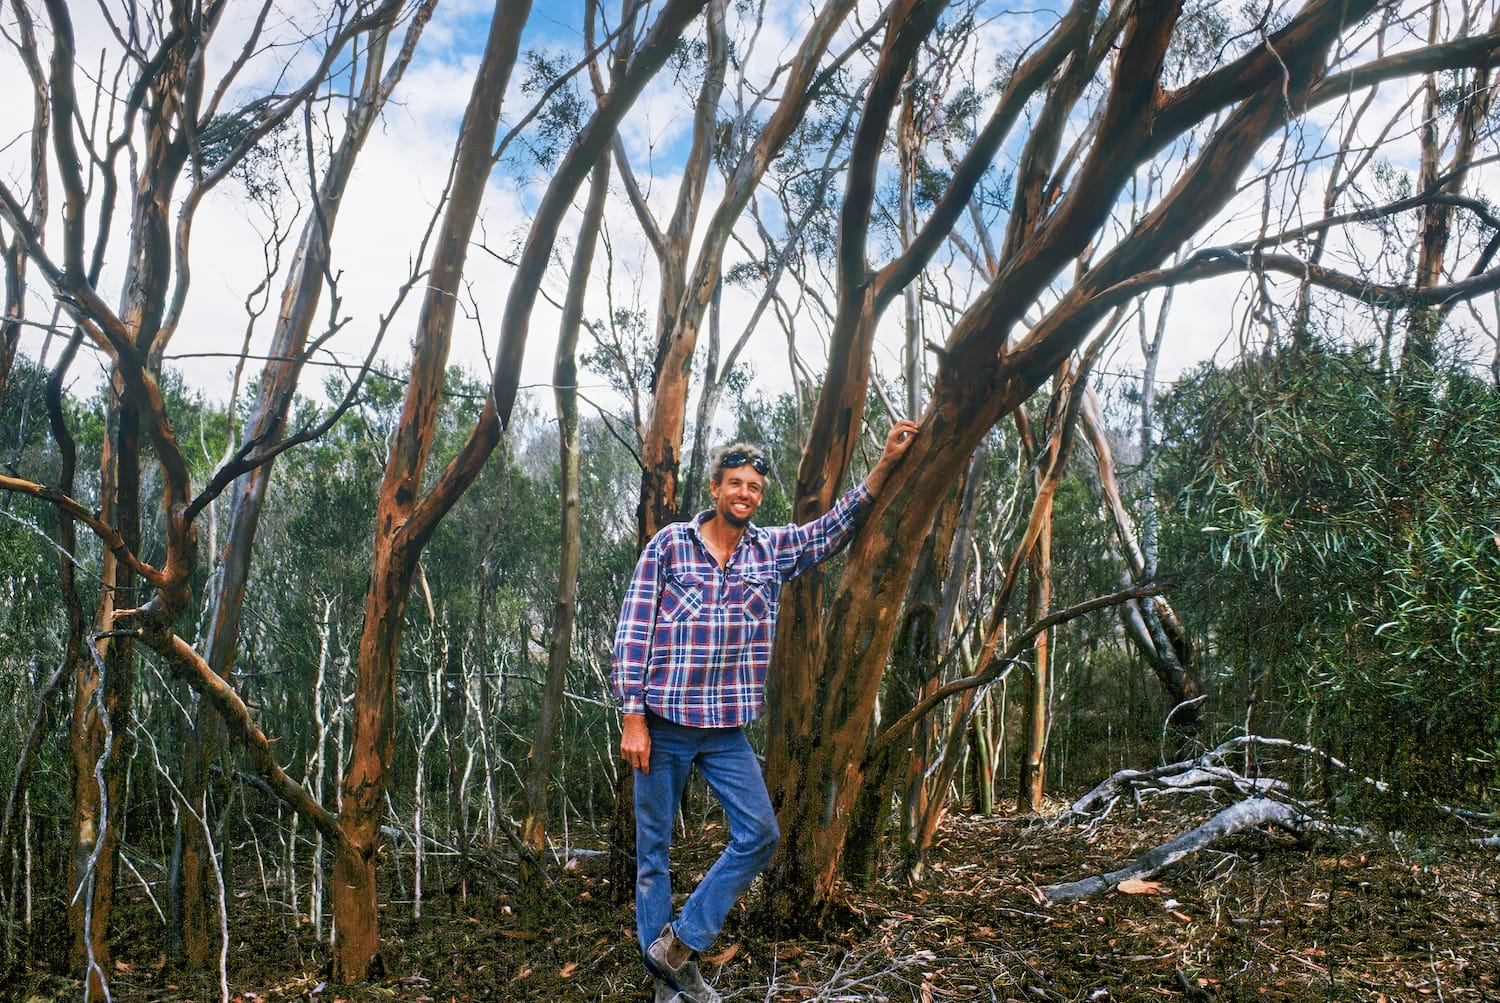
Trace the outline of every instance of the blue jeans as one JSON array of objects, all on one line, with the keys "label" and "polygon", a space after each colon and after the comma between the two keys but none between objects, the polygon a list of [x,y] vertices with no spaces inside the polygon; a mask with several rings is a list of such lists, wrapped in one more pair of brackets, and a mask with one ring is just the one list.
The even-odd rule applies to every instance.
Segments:
[{"label": "blue jeans", "polygon": [[[648,712],[647,723],[651,741],[649,772],[634,772],[637,871],[636,902],[638,938],[643,952],[658,936],[670,921],[679,940],[695,951],[705,951],[717,937],[732,906],[771,860],[780,836],[761,769],[742,728],[696,728],[681,726]],[[674,825],[689,772],[695,764],[724,809],[730,832],[728,845],[686,902],[674,922],[669,857]]]}]

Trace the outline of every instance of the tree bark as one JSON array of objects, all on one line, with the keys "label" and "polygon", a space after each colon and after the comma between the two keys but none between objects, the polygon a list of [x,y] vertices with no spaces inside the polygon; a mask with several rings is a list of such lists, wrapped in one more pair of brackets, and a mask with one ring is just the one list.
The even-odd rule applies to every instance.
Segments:
[{"label": "tree bark", "polygon": [[[1027,674],[1025,720],[1020,778],[1020,809],[1027,812],[1039,812],[1043,806],[1046,780],[1045,755],[1050,723],[1051,671],[1049,633],[1044,631],[1038,635],[1033,646],[1030,670]],[[1040,525],[1035,546],[1027,563],[1030,575],[1027,609],[1028,620],[1033,622],[1047,615],[1051,600],[1051,555],[1053,492],[1047,492],[1039,507]]]},{"label": "tree bark", "polygon": [[[389,94],[402,76],[433,7],[430,0],[418,10],[402,51],[386,74],[384,60],[391,24],[385,21],[374,28],[366,51],[363,84],[346,117],[346,132],[326,167],[289,271],[267,362],[261,374],[254,411],[246,425],[239,455],[247,459],[271,450],[280,442],[302,371],[302,359],[328,271],[331,240],[345,191],[358,155]],[[200,970],[210,962],[215,919],[209,908],[209,885],[204,881],[207,847],[201,820],[208,819],[207,779],[218,750],[221,721],[211,704],[200,703],[184,748],[182,795],[190,811],[179,814],[176,837],[179,866],[174,868],[170,895],[176,922],[169,924],[169,944],[178,948],[189,967]],[[274,463],[273,455],[239,476],[230,489],[230,517],[222,551],[217,554],[206,601],[211,611],[204,657],[213,670],[227,682],[233,674],[244,596],[250,573],[253,546]]]},{"label": "tree bark", "polygon": [[[911,568],[944,491],[978,442],[999,417],[1020,405],[1083,339],[1111,304],[1105,289],[1166,256],[1221,205],[1258,144],[1292,112],[1317,81],[1324,55],[1343,27],[1366,13],[1366,4],[1313,3],[1271,39],[1242,58],[1233,77],[1215,73],[1164,102],[1158,81],[1181,8],[1174,2],[1134,4],[1117,55],[1114,79],[1090,148],[1067,191],[1059,193],[952,331],[939,366],[935,390],[919,434],[853,542],[820,640],[806,646],[815,661],[778,662],[772,760],[783,838],[770,883],[776,894],[768,918],[801,927],[835,904],[838,865],[879,686]],[[1027,307],[1068,262],[1083,254],[1134,167],[1161,148],[1187,120],[1186,110],[1241,101],[1163,201],[1097,263],[1089,266],[1024,338],[1011,347],[1006,341]],[[818,423],[806,455],[843,472],[825,439],[860,415],[843,395],[843,367],[864,365],[847,355],[836,330],[834,360],[819,408],[843,411],[844,421]],[[840,268],[843,295],[860,298],[869,287],[852,285],[855,269]],[[791,606],[784,598],[783,619],[791,609],[809,622],[819,613],[817,604]],[[851,168],[846,206],[853,204],[860,181]],[[831,490],[826,478],[801,476],[800,483]],[[778,637],[778,659],[785,653],[788,635],[785,619]],[[1269,59],[1282,67],[1272,78]]]},{"label": "tree bark", "polygon": [[421,551],[443,518],[477,477],[513,413],[531,315],[562,219],[635,97],[663,65],[704,0],[669,0],[616,85],[604,98],[559,165],[541,200],[515,270],[502,319],[490,393],[469,436],[425,493],[420,489],[441,400],[452,326],[468,243],[489,173],[500,104],[530,6],[528,0],[500,0],[460,137],[455,179],[418,328],[403,411],[385,471],[377,511],[371,576],[360,643],[353,744],[339,821],[342,837],[335,856],[333,900],[337,930],[334,949],[334,978],[346,982],[364,980],[377,962],[379,943],[374,861],[383,793],[393,749],[395,675],[404,608]]},{"label": "tree bark", "polygon": [[393,751],[396,669],[405,608],[425,538],[412,539],[411,527],[440,406],[457,297],[477,212],[493,165],[492,152],[503,98],[517,56],[521,31],[530,13],[530,0],[498,0],[460,133],[450,200],[438,239],[429,290],[422,305],[403,410],[380,487],[371,572],[358,651],[352,751],[343,780],[338,842],[335,847],[331,901],[335,925],[333,975],[340,982],[360,981],[371,975],[379,955],[379,924],[375,864],[380,816]]},{"label": "tree bark", "polygon": [[[113,969],[108,933],[112,914],[116,857],[124,815],[123,792],[127,767],[135,648],[128,636],[106,636],[92,642],[93,656],[78,661],[80,671],[73,684],[72,756],[75,775],[73,819],[74,847],[68,911],[72,933],[72,969],[86,981],[89,993],[105,994]],[[101,516],[133,552],[139,545],[139,415],[129,401],[125,399],[113,413],[103,460],[101,488],[104,500]],[[96,632],[112,635],[116,610],[131,603],[137,581],[131,570],[107,552],[101,570],[100,604],[95,615]],[[112,386],[118,395],[120,388],[118,371]]]},{"label": "tree bark", "polygon": [[[706,226],[691,272],[687,268],[689,243],[701,193],[702,176],[709,169],[718,136],[712,128],[714,109],[700,104],[700,118],[695,125],[695,142],[673,226],[658,248],[664,280],[658,320],[658,347],[653,376],[652,401],[641,453],[642,469],[641,502],[638,511],[638,547],[643,547],[656,531],[679,516],[678,480],[693,359],[703,318],[721,279],[721,261],[735,224],[775,156],[790,139],[811,105],[810,91],[821,60],[854,3],[850,0],[827,0],[800,44],[783,83],[783,98],[752,145],[738,158],[727,180],[725,193]],[[722,85],[723,61],[727,56],[727,44],[710,18],[710,51],[715,75],[714,104]]]},{"label": "tree bark", "polygon": [[554,393],[559,423],[559,493],[561,500],[560,551],[557,594],[550,637],[548,665],[532,746],[526,786],[527,810],[520,837],[537,854],[545,849],[553,761],[566,677],[571,655],[581,551],[580,491],[581,469],[576,355],[589,272],[608,194],[609,162],[607,156],[596,164],[573,258],[554,370]]}]

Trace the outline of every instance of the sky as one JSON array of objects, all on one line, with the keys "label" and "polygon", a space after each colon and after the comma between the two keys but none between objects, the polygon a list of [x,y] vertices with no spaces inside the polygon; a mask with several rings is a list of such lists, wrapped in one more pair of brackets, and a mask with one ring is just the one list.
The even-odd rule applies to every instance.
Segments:
[{"label": "sky", "polygon": [[[493,5],[475,0],[444,0],[422,38],[417,56],[361,156],[338,222],[333,249],[343,327],[330,343],[331,355],[351,364],[363,356],[381,320],[395,309],[396,292],[420,262],[413,258],[443,193],[457,130]],[[168,360],[208,397],[221,400],[230,393],[232,365],[251,319],[246,304],[262,311],[251,339],[252,353],[267,343],[280,286],[255,295],[270,224],[231,181],[207,198],[193,229],[192,294]],[[493,176],[466,273],[467,285],[451,361],[486,378],[511,272],[502,258],[515,250],[548,174],[503,160]],[[622,140],[659,216],[665,216],[677,188],[690,116],[683,86],[665,72],[643,94],[622,129]],[[1237,329],[1230,319],[1245,315],[1251,289],[1241,280],[1229,279],[1181,287],[1175,292],[1161,377],[1167,380],[1217,352],[1224,359],[1237,350]],[[589,309],[592,316],[623,305],[654,311],[655,264],[631,214],[617,198],[608,225],[615,266],[609,299],[596,281]],[[789,56],[806,25],[811,3],[774,3],[753,47],[741,36],[750,78],[765,81]],[[522,381],[542,410],[551,410],[548,391],[558,318],[544,296],[533,317]],[[268,47],[251,65],[225,103],[231,106],[264,93],[306,68],[311,51]],[[577,4],[536,4],[522,47],[558,51],[578,46]],[[22,177],[30,109],[23,101],[0,102],[0,170],[11,185]],[[1010,4],[1002,15],[980,21],[976,52],[989,53],[1016,45],[1025,32],[1052,17],[1043,4],[1024,17]],[[774,393],[791,386],[784,335],[771,330],[755,338],[749,358],[761,386]],[[1260,227],[1259,194],[1247,190],[1204,235],[1204,243],[1238,238]],[[381,356],[384,367],[398,370],[408,354],[420,295],[414,292],[393,316]],[[89,66],[111,42],[107,25],[92,4],[77,7],[80,62]],[[211,80],[223,71],[247,29],[244,4],[233,5],[208,63]],[[287,39],[315,21],[322,4],[281,3],[268,22],[269,35]],[[1131,330],[1118,338],[1103,368],[1123,378],[1140,370],[1138,342]],[[876,355],[877,371],[893,376],[899,368],[899,310],[890,311]],[[24,94],[28,90],[18,57],[0,51],[0,94]],[[1414,163],[1414,133],[1405,126],[1386,138],[1383,154],[1398,163]],[[823,355],[817,323],[798,326],[799,350],[815,364]],[[726,339],[751,306],[731,290],[726,301]],[[503,111],[506,123],[513,123],[527,104],[514,82]],[[602,379],[585,376],[584,394],[605,403],[611,398]],[[1290,197],[1276,209],[1289,218],[1317,210]],[[565,268],[550,272],[546,289],[554,300],[562,295]],[[35,278],[30,316],[45,317],[48,306]],[[44,350],[43,334],[33,329],[22,348],[34,358]],[[1304,140],[1340,123],[1320,111]],[[79,366],[79,386],[97,379],[102,367],[96,358],[90,372]],[[558,253],[570,252],[572,223],[564,225]],[[712,208],[721,187],[715,178],[704,203]],[[1269,148],[1262,157],[1270,165],[1285,151]],[[321,378],[310,374],[306,385],[311,392]],[[1381,96],[1393,109],[1400,96]]]}]

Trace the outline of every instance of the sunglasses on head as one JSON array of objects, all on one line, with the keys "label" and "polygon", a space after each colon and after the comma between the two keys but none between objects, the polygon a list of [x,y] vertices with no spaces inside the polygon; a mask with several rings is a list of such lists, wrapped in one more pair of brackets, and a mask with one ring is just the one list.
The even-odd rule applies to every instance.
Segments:
[{"label": "sunglasses on head", "polygon": [[750,454],[742,450],[734,450],[725,454],[718,465],[723,469],[733,469],[749,464],[753,470],[762,476],[766,476],[768,472],[768,465],[766,460],[763,456]]}]

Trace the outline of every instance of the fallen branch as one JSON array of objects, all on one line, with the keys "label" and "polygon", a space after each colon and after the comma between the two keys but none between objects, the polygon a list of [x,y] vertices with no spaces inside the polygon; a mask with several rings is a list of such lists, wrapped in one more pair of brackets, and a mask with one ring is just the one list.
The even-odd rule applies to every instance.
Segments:
[{"label": "fallen branch", "polygon": [[[1352,774],[1349,766],[1315,747],[1282,739],[1245,735],[1230,739],[1194,759],[1164,765],[1147,770],[1119,770],[1071,805],[1058,821],[1065,824],[1090,815],[1106,815],[1127,793],[1139,801],[1141,793],[1152,790],[1157,786],[1180,788],[1211,782],[1245,796],[1262,796],[1286,786],[1280,781],[1245,777],[1223,765],[1231,754],[1245,755],[1247,750],[1260,749],[1277,750],[1314,758],[1343,773]],[[1366,777],[1358,777],[1363,784],[1381,792],[1389,792],[1388,784]]]},{"label": "fallen branch", "polygon": [[1146,852],[1124,867],[1106,874],[1043,887],[1041,891],[1046,902],[1052,904],[1079,900],[1111,890],[1126,880],[1148,878],[1170,865],[1240,831],[1268,824],[1273,824],[1299,834],[1311,820],[1296,807],[1264,797],[1252,797],[1226,808],[1204,824],[1169,842]]}]

